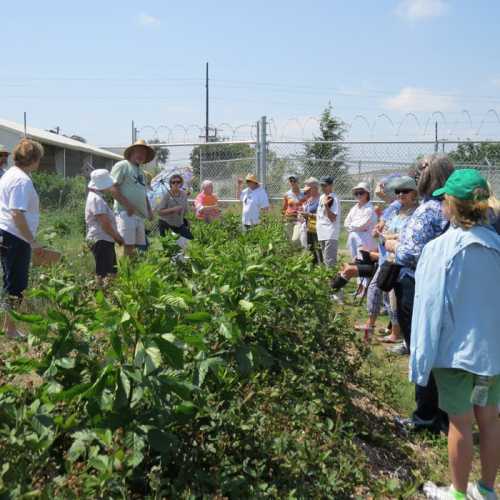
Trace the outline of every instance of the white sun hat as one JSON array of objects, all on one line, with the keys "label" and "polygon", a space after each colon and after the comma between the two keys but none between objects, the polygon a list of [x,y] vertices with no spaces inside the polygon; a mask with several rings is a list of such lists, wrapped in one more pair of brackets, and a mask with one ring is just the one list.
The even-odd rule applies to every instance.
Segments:
[{"label": "white sun hat", "polygon": [[91,172],[91,176],[90,181],[87,188],[100,191],[108,189],[112,187],[114,183],[114,181],[110,174],[108,170],[104,169],[96,169]]},{"label": "white sun hat", "polygon": [[366,182],[359,182],[357,185],[352,188],[352,191],[364,191],[368,193],[370,193],[370,187],[368,183]]}]

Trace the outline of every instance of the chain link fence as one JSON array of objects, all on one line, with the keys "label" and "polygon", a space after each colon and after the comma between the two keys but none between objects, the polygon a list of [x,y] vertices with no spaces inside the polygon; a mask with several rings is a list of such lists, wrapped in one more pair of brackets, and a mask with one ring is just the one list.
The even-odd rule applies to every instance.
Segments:
[{"label": "chain link fence", "polygon": [[256,175],[265,187],[271,199],[279,200],[288,189],[287,177],[292,174],[298,175],[302,182],[309,177],[333,176],[335,190],[342,201],[353,201],[351,191],[353,186],[362,180],[368,182],[373,188],[381,178],[391,173],[399,172],[406,173],[417,158],[435,153],[450,155],[457,168],[477,168],[489,181],[495,194],[500,197],[500,142],[431,142],[302,142],[269,142],[264,145],[254,141],[199,144],[166,145],[169,149],[167,168],[191,166],[194,176],[193,188],[197,190],[203,180],[213,180],[215,191],[222,201],[235,201],[237,197],[237,180],[249,173]]}]

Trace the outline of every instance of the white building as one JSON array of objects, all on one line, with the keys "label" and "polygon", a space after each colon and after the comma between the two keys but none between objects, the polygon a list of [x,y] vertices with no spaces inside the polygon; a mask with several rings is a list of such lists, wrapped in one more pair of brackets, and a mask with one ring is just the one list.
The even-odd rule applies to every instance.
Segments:
[{"label": "white building", "polygon": [[[101,168],[111,169],[114,163],[124,158],[122,156],[101,148],[58,134],[28,126],[26,130],[26,136],[41,143],[44,147],[45,153],[40,165],[40,170],[53,173],[57,173],[65,177],[84,174],[88,174],[92,169]],[[11,152],[15,146],[24,136],[24,125],[0,119],[0,144],[4,145]],[[9,165],[12,165],[12,156],[9,156]]]}]

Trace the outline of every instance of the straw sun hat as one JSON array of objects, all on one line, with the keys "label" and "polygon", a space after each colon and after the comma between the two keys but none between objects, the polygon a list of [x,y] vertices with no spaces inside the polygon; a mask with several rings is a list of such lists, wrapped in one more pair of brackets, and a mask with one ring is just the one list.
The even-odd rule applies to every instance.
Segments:
[{"label": "straw sun hat", "polygon": [[258,184],[259,184],[259,182],[257,178],[254,174],[249,174],[245,177],[245,181],[248,182],[252,182]]},{"label": "straw sun hat", "polygon": [[127,148],[124,152],[124,157],[128,160],[130,160],[130,156],[133,151],[137,148],[143,148],[147,151],[147,155],[146,159],[144,163],[149,163],[154,159],[156,154],[154,149],[147,144],[145,140],[139,139],[133,144]]}]

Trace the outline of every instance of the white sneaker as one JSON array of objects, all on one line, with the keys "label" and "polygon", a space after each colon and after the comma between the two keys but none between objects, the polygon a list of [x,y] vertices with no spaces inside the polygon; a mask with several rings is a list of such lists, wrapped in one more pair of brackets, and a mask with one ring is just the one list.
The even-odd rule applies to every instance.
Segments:
[{"label": "white sneaker", "polygon": [[27,336],[26,335],[26,334],[18,330],[17,330],[12,334],[6,333],[6,337],[9,339],[18,340],[25,340]]},{"label": "white sneaker", "polygon": [[427,498],[433,500],[454,500],[455,498],[453,493],[454,489],[453,486],[447,487],[439,487],[435,484],[431,482],[426,482],[423,487],[423,491],[426,497]]},{"label": "white sneaker", "polygon": [[341,290],[336,294],[331,294],[331,299],[336,302],[340,305],[344,305],[344,295],[343,290]]},{"label": "white sneaker", "polygon": [[472,500],[497,500],[498,498],[495,492],[488,492],[485,494],[481,491],[480,487],[477,481],[473,483],[469,483],[467,490],[468,497]]}]

